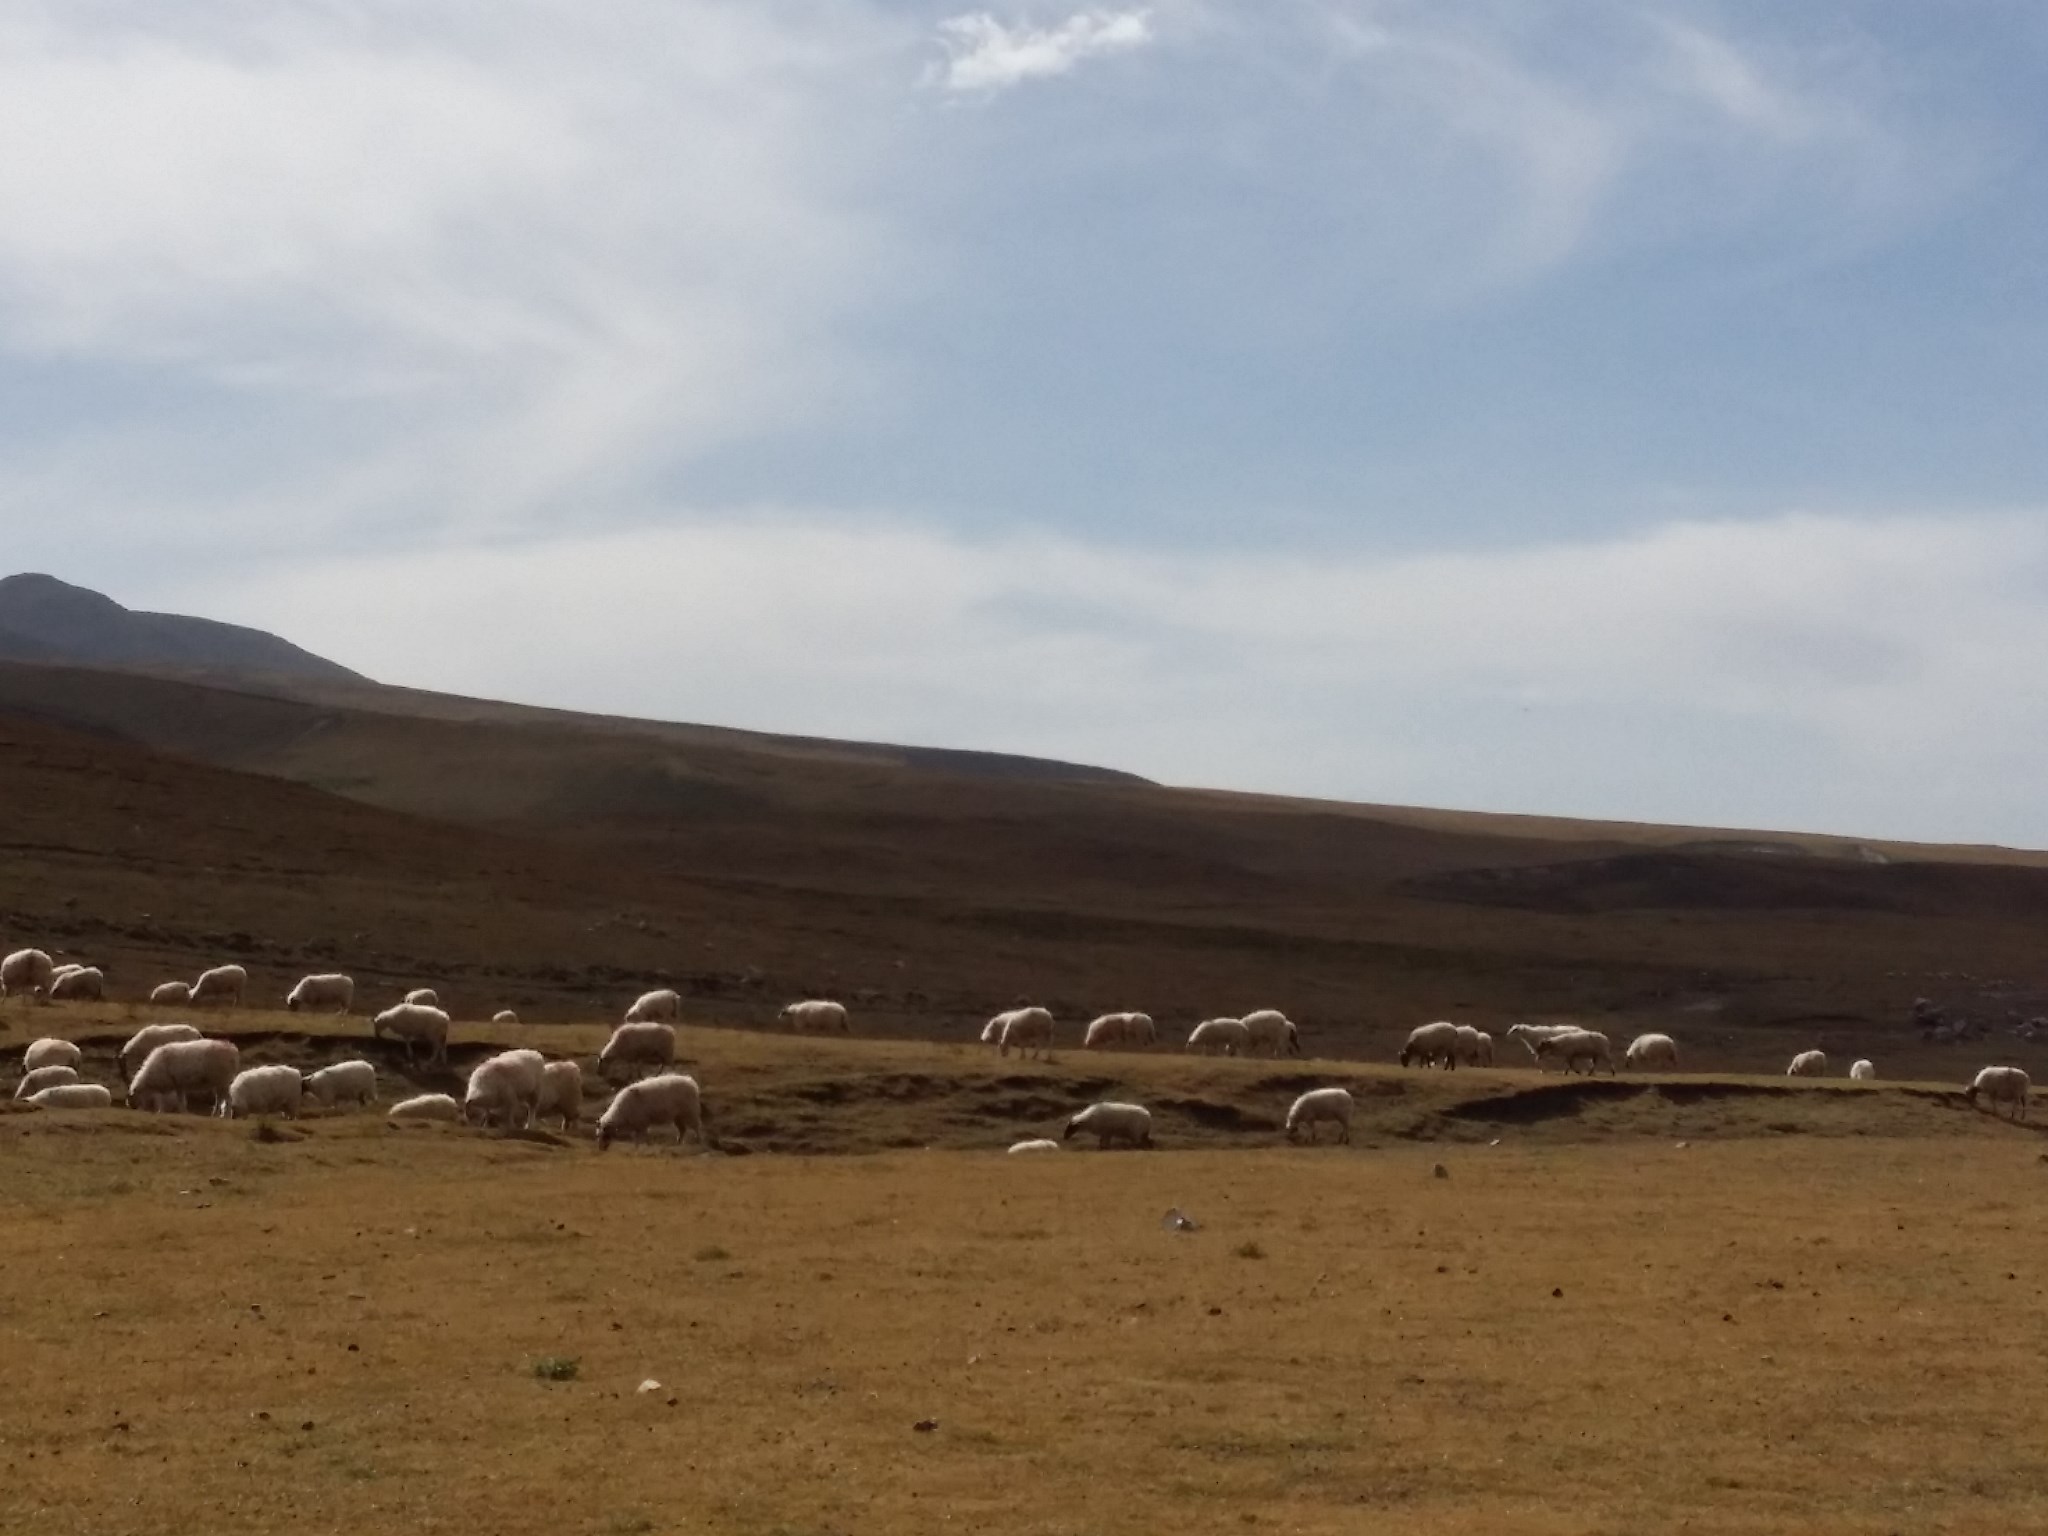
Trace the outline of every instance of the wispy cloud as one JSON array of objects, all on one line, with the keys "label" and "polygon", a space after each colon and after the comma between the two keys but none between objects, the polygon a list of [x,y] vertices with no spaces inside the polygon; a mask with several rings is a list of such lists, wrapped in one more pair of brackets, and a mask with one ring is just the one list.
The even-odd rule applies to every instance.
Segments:
[{"label": "wispy cloud", "polygon": [[948,92],[995,92],[1028,81],[1067,74],[1087,59],[1134,50],[1155,40],[1149,10],[1079,12],[1050,27],[1003,23],[987,12],[966,14],[941,21],[937,37],[947,56],[932,76]]}]

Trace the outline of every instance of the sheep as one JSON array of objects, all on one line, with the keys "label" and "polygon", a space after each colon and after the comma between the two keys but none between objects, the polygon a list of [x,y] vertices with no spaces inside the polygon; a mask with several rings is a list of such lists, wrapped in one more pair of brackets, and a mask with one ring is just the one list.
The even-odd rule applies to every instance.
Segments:
[{"label": "sheep", "polygon": [[1006,1015],[999,1015],[989,1020],[983,1027],[980,1036],[980,1043],[990,1045],[999,1044],[1001,1032]]},{"label": "sheep", "polygon": [[1045,1152],[1056,1152],[1061,1150],[1061,1142],[1040,1138],[1023,1140],[1013,1144],[1006,1150],[1010,1155]]},{"label": "sheep", "polygon": [[2015,1067],[1991,1066],[1981,1069],[1963,1095],[1965,1102],[1974,1108],[1980,1095],[1990,1101],[1994,1107],[2001,1103],[2012,1104],[2014,1121],[2027,1119],[2030,1080],[2026,1071]]},{"label": "sheep", "polygon": [[61,964],[55,965],[51,973],[51,979],[53,983],[64,976],[86,969],[85,965],[80,962],[68,962]]},{"label": "sheep", "polygon": [[502,1118],[506,1130],[530,1128],[542,1088],[546,1062],[538,1050],[516,1049],[497,1053],[477,1065],[470,1073],[463,1102],[463,1120],[488,1127]]},{"label": "sheep", "polygon": [[1307,1126],[1311,1142],[1317,1139],[1316,1125],[1326,1120],[1339,1126],[1339,1140],[1348,1143],[1350,1139],[1350,1125],[1355,1106],[1354,1098],[1346,1089],[1339,1087],[1325,1087],[1304,1092],[1291,1105],[1286,1120],[1286,1137],[1294,1142],[1300,1129]]},{"label": "sheep", "polygon": [[387,1122],[397,1124],[412,1122],[460,1122],[463,1117],[462,1108],[454,1098],[444,1093],[430,1093],[407,1098],[392,1106],[387,1115]]},{"label": "sheep", "polygon": [[694,1133],[702,1146],[709,1147],[699,1086],[691,1076],[665,1072],[627,1085],[616,1093],[598,1120],[595,1137],[599,1153],[607,1150],[611,1142],[623,1136],[641,1142],[646,1131],[659,1125],[673,1125],[679,1147],[688,1133]]},{"label": "sheep", "polygon": [[386,1033],[405,1044],[408,1063],[414,1059],[420,1046],[427,1046],[429,1061],[439,1064],[446,1063],[448,1036],[451,1022],[448,1015],[440,1009],[421,1005],[401,1003],[374,1016],[372,1023],[373,1038],[382,1038]]},{"label": "sheep", "polygon": [[46,952],[36,949],[25,949],[10,954],[0,961],[0,998],[17,995],[25,995],[44,1001],[55,970],[54,963]]},{"label": "sheep", "polygon": [[124,1080],[132,1079],[135,1072],[157,1046],[178,1041],[193,1041],[202,1038],[197,1027],[182,1023],[161,1023],[142,1026],[121,1048],[118,1058],[120,1070]]},{"label": "sheep", "polygon": [[1794,1057],[1787,1069],[1786,1076],[1817,1077],[1825,1076],[1827,1071],[1827,1058],[1824,1052],[1818,1049],[1801,1052]]},{"label": "sheep", "polygon": [[39,1067],[26,1072],[16,1087],[12,1098],[23,1101],[45,1088],[80,1081],[80,1075],[77,1068],[70,1065],[58,1064]]},{"label": "sheep", "polygon": [[248,980],[248,972],[240,964],[226,964],[203,971],[190,988],[189,1001],[194,1005],[240,1006],[243,1002]]},{"label": "sheep", "polygon": [[153,1006],[186,1006],[192,1001],[193,987],[182,980],[172,980],[159,984],[151,990],[148,1000]]},{"label": "sheep", "polygon": [[1536,1046],[1539,1063],[1551,1057],[1562,1059],[1566,1074],[1571,1075],[1580,1061],[1587,1063],[1587,1076],[1596,1075],[1598,1066],[1605,1065],[1612,1076],[1616,1073],[1609,1038],[1601,1032],[1576,1027],[1565,1032],[1551,1035]]},{"label": "sheep", "polygon": [[1642,1071],[1658,1070],[1676,1071],[1679,1064],[1676,1043],[1669,1035],[1658,1033],[1638,1035],[1629,1045],[1624,1054],[1625,1063],[1633,1070]]},{"label": "sheep", "polygon": [[794,1032],[828,1032],[851,1033],[847,1009],[838,1002],[826,1000],[809,1000],[788,1004],[779,1011],[778,1019],[789,1024]]},{"label": "sheep", "polygon": [[517,1024],[520,1016],[513,1010],[504,1008],[493,1015],[492,1022],[499,1024]]},{"label": "sheep", "polygon": [[1399,1055],[1399,1063],[1404,1069],[1413,1063],[1426,1067],[1440,1064],[1447,1069],[1455,1069],[1458,1062],[1461,1042],[1456,1025],[1442,1020],[1420,1026],[1411,1031]]},{"label": "sheep", "polygon": [[201,1039],[164,1043],[153,1048],[128,1086],[127,1095],[129,1106],[160,1111],[167,1104],[178,1110],[186,1109],[194,1092],[209,1094],[216,1112],[224,1112],[229,1086],[240,1069],[240,1050],[228,1040]]},{"label": "sheep", "polygon": [[1493,1037],[1489,1033],[1468,1025],[1457,1025],[1456,1030],[1458,1042],[1457,1057],[1461,1064],[1469,1066],[1493,1066]]},{"label": "sheep", "polygon": [[25,1071],[47,1066],[66,1065],[76,1069],[82,1065],[83,1052],[75,1043],[64,1039],[45,1037],[33,1041],[23,1052],[22,1066]]},{"label": "sheep", "polygon": [[111,1107],[112,1095],[108,1089],[98,1084],[79,1082],[47,1087],[30,1096],[26,1102],[40,1109],[102,1109]]},{"label": "sheep", "polygon": [[350,1012],[353,1000],[354,983],[351,977],[336,973],[306,975],[293,988],[285,1001],[289,1011],[322,1009],[344,1014]]},{"label": "sheep", "polygon": [[1102,1100],[1077,1113],[1066,1122],[1061,1140],[1070,1140],[1077,1132],[1097,1135],[1099,1149],[1105,1149],[1113,1142],[1122,1142],[1132,1147],[1151,1147],[1151,1114],[1140,1105]]},{"label": "sheep", "polygon": [[673,990],[663,989],[642,994],[626,1011],[623,1021],[630,1024],[664,1020],[680,1022],[682,1003],[680,995]]},{"label": "sheep", "polygon": [[533,1113],[535,1123],[550,1115],[560,1116],[564,1132],[573,1132],[580,1123],[582,1103],[582,1074],[580,1066],[575,1061],[561,1060],[547,1063],[544,1068],[541,1088]]},{"label": "sheep", "polygon": [[1090,1022],[1084,1032],[1083,1049],[1102,1049],[1114,1047],[1135,1048],[1153,1045],[1157,1038],[1156,1026],[1150,1016],[1140,1012],[1119,1012],[1102,1015]]},{"label": "sheep", "polygon": [[1183,1051],[1189,1053],[1242,1056],[1249,1053],[1250,1034],[1241,1020],[1230,1018],[1215,1018],[1197,1023],[1187,1038]]},{"label": "sheep", "polygon": [[1856,1081],[1871,1081],[1876,1079],[1876,1073],[1873,1063],[1867,1059],[1860,1059],[1851,1064],[1849,1071],[1849,1079]]},{"label": "sheep", "polygon": [[1006,1014],[998,1042],[999,1055],[1006,1056],[1014,1046],[1021,1055],[1028,1055],[1034,1048],[1042,1058],[1049,1056],[1054,1043],[1055,1022],[1051,1013],[1043,1007],[1024,1007]]},{"label": "sheep", "polygon": [[615,1076],[614,1068],[651,1068],[658,1073],[667,1072],[674,1063],[676,1048],[676,1030],[669,1024],[653,1022],[632,1022],[617,1026],[598,1055],[597,1064],[600,1075],[610,1079]]},{"label": "sheep", "polygon": [[1544,1041],[1557,1035],[1571,1032],[1579,1027],[1572,1025],[1530,1025],[1523,1022],[1509,1026],[1506,1037],[1520,1042],[1529,1053],[1540,1071],[1544,1062],[1539,1048]]},{"label": "sheep", "polygon": [[53,976],[46,995],[49,1001],[99,1001],[105,997],[105,975],[99,967],[76,966],[59,972]]},{"label": "sheep", "polygon": [[440,1002],[436,989],[422,987],[410,990],[405,994],[402,1001],[407,1004],[439,1008]]},{"label": "sheep", "polygon": [[303,1077],[304,1091],[323,1107],[334,1108],[346,1103],[368,1105],[375,1101],[377,1090],[376,1070],[373,1064],[364,1060],[352,1059],[327,1066]]},{"label": "sheep", "polygon": [[1263,1009],[1244,1015],[1240,1021],[1248,1035],[1248,1054],[1267,1054],[1277,1058],[1283,1054],[1297,1056],[1301,1054],[1298,1031],[1295,1025],[1277,1010]]},{"label": "sheep", "polygon": [[285,1065],[265,1065],[242,1070],[230,1082],[226,1100],[220,1111],[225,1119],[259,1115],[280,1115],[297,1118],[304,1090],[304,1080],[298,1069]]}]

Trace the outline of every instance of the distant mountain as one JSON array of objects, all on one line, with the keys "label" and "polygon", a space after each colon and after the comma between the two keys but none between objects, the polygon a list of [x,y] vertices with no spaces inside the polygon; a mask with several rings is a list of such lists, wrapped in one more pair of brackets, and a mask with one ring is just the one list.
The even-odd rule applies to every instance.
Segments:
[{"label": "distant mountain", "polygon": [[218,673],[332,681],[369,681],[360,675],[264,631],[200,618],[130,610],[102,594],[42,574],[26,573],[0,578],[0,659],[159,671]]}]

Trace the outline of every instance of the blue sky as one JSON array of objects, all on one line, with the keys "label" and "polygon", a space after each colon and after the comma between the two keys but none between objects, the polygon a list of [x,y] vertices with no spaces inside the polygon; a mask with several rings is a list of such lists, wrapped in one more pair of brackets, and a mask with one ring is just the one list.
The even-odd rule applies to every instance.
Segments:
[{"label": "blue sky", "polygon": [[2037,423],[2048,377],[2048,169],[2042,156],[2048,21],[2037,7],[1168,0],[1142,5],[627,0],[619,5],[215,1],[174,7],[20,1],[0,11],[0,523],[18,567],[47,569],[130,602],[261,624],[396,683],[749,727],[1009,749],[1111,763],[1174,782],[1481,808],[2048,844],[2038,769],[2048,737],[2048,462]]}]

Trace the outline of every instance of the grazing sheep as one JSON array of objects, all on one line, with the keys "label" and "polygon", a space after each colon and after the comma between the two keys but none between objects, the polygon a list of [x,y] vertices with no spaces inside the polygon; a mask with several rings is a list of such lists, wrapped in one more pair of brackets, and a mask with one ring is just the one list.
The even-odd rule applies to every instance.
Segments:
[{"label": "grazing sheep", "polygon": [[26,1099],[45,1088],[81,1081],[77,1067],[64,1064],[39,1066],[26,1072],[16,1087],[12,1098],[19,1100]]},{"label": "grazing sheep", "polygon": [[690,1075],[666,1073],[638,1080],[618,1090],[600,1117],[596,1129],[597,1150],[604,1152],[620,1136],[640,1142],[648,1130],[663,1125],[674,1126],[679,1147],[688,1133],[694,1133],[702,1146],[709,1147],[699,1086]]},{"label": "grazing sheep", "polygon": [[376,1015],[372,1021],[373,1038],[382,1038],[386,1033],[405,1044],[408,1062],[414,1060],[420,1047],[426,1046],[430,1062],[446,1063],[448,1038],[451,1022],[448,1015],[440,1009],[421,1005],[401,1003]]},{"label": "grazing sheep", "polygon": [[1062,1140],[1068,1140],[1078,1133],[1097,1135],[1099,1149],[1105,1149],[1113,1142],[1122,1142],[1131,1147],[1149,1147],[1151,1143],[1151,1114],[1140,1105],[1110,1101],[1102,1101],[1091,1105],[1071,1117],[1065,1127]]},{"label": "grazing sheep", "polygon": [[1667,1034],[1649,1033],[1637,1036],[1624,1052],[1624,1061],[1632,1070],[1643,1071],[1657,1070],[1674,1071],[1678,1069],[1678,1053],[1675,1041]]},{"label": "grazing sheep", "polygon": [[1247,1054],[1265,1054],[1276,1058],[1284,1054],[1297,1056],[1301,1054],[1298,1031],[1295,1025],[1277,1010],[1265,1009],[1247,1014],[1239,1021],[1246,1030],[1248,1038]]},{"label": "grazing sheep", "polygon": [[1588,1076],[1596,1075],[1598,1067],[1604,1065],[1612,1076],[1616,1073],[1609,1039],[1603,1032],[1575,1028],[1565,1032],[1553,1035],[1536,1046],[1539,1063],[1553,1057],[1561,1059],[1567,1076],[1572,1074],[1580,1062],[1585,1062]]},{"label": "grazing sheep", "polygon": [[336,972],[304,976],[289,993],[286,1001],[289,1011],[312,1010],[330,1010],[339,1014],[347,1014],[352,1007],[354,984],[351,977]]},{"label": "grazing sheep", "polygon": [[497,1011],[493,1016],[492,1022],[499,1024],[518,1024],[519,1016],[514,1010],[506,1009]]},{"label": "grazing sheep", "polygon": [[304,1076],[304,1089],[321,1107],[334,1108],[346,1104],[368,1105],[375,1102],[377,1090],[376,1070],[373,1064],[365,1060],[354,1059],[330,1065]]},{"label": "grazing sheep", "polygon": [[642,994],[627,1010],[623,1021],[629,1024],[664,1020],[680,1022],[682,999],[675,990],[663,989]]},{"label": "grazing sheep", "polygon": [[463,1117],[462,1108],[453,1097],[444,1093],[420,1094],[394,1104],[387,1114],[387,1121],[394,1123],[421,1122],[460,1122]]},{"label": "grazing sheep", "polygon": [[1007,1056],[1013,1047],[1025,1056],[1035,1049],[1042,1058],[1048,1057],[1053,1047],[1055,1024],[1052,1014],[1044,1007],[1024,1007],[1005,1014],[998,1042],[999,1055]]},{"label": "grazing sheep", "polygon": [[538,1050],[516,1049],[497,1053],[477,1065],[470,1074],[463,1103],[463,1119],[487,1127],[502,1120],[505,1130],[530,1128],[542,1089],[546,1062]]},{"label": "grazing sheep", "polygon": [[1975,1107],[1980,1096],[1988,1100],[1995,1107],[1999,1104],[2010,1104],[2013,1108],[2012,1118],[2017,1121],[2028,1118],[2030,1079],[2025,1071],[2016,1067],[1990,1066],[1979,1071],[1970,1087],[1964,1091],[1965,1102]]},{"label": "grazing sheep", "polygon": [[1867,1059],[1860,1059],[1851,1064],[1849,1071],[1849,1079],[1856,1081],[1871,1081],[1876,1079],[1876,1073],[1873,1063]]},{"label": "grazing sheep", "polygon": [[54,963],[46,952],[36,949],[25,949],[10,954],[0,961],[0,998],[18,995],[25,995],[44,1000],[55,971]]},{"label": "grazing sheep", "polygon": [[580,1066],[575,1061],[561,1060],[547,1063],[544,1068],[541,1089],[533,1113],[535,1124],[552,1115],[560,1118],[564,1132],[573,1132],[580,1123],[582,1104],[582,1074]]},{"label": "grazing sheep", "polygon": [[439,1008],[440,1004],[438,994],[434,988],[421,987],[408,991],[402,1001],[407,1004]]},{"label": "grazing sheep", "polygon": [[47,990],[49,1001],[102,1001],[105,993],[105,975],[99,967],[76,966],[55,973]]},{"label": "grazing sheep", "polygon": [[189,1107],[191,1095],[199,1092],[210,1096],[215,1112],[224,1112],[229,1086],[240,1069],[240,1050],[228,1040],[202,1039],[173,1041],[153,1048],[127,1087],[129,1106],[161,1112],[167,1106],[181,1111]]},{"label": "grazing sheep", "polygon": [[1005,1020],[1006,1015],[999,1015],[989,1020],[983,1027],[980,1036],[980,1043],[992,1045],[999,1044],[1002,1026]]},{"label": "grazing sheep", "polygon": [[58,1084],[45,1088],[30,1096],[26,1102],[42,1109],[102,1109],[111,1107],[112,1096],[109,1090],[100,1084],[82,1083]]},{"label": "grazing sheep", "polygon": [[195,1005],[240,1006],[243,1002],[248,980],[247,970],[239,964],[227,964],[208,969],[200,975],[191,987],[189,1001]]},{"label": "grazing sheep", "polygon": [[66,1065],[76,1069],[82,1065],[83,1052],[75,1043],[63,1039],[47,1037],[35,1040],[24,1051],[21,1063],[25,1071],[47,1066]]},{"label": "grazing sheep", "polygon": [[193,989],[191,985],[181,980],[172,980],[160,984],[153,988],[148,999],[153,1006],[186,1006],[192,1001]]},{"label": "grazing sheep", "polygon": [[777,1018],[788,1023],[795,1032],[828,1032],[851,1033],[847,1009],[838,1002],[826,1000],[808,1000],[789,1004],[780,1010]]},{"label": "grazing sheep", "polygon": [[1191,1031],[1184,1045],[1186,1053],[1242,1056],[1249,1053],[1250,1033],[1240,1019],[1215,1018],[1198,1023]]},{"label": "grazing sheep", "polygon": [[1091,1021],[1084,1031],[1083,1049],[1130,1048],[1150,1045],[1156,1041],[1156,1029],[1150,1016],[1137,1012],[1116,1012],[1102,1015]]},{"label": "grazing sheep", "polygon": [[226,1119],[260,1115],[281,1115],[297,1118],[304,1090],[304,1080],[298,1069],[284,1065],[266,1065],[242,1070],[231,1080],[221,1112]]},{"label": "grazing sheep", "polygon": [[1827,1072],[1827,1058],[1824,1052],[1816,1049],[1798,1053],[1787,1068],[1786,1076],[1817,1077],[1825,1076]]},{"label": "grazing sheep", "polygon": [[1319,1136],[1315,1128],[1321,1122],[1335,1123],[1339,1128],[1339,1141],[1350,1142],[1350,1126],[1355,1106],[1353,1096],[1342,1087],[1328,1087],[1304,1092],[1293,1102],[1286,1119],[1286,1136],[1292,1142],[1301,1128],[1307,1127],[1312,1142]]},{"label": "grazing sheep", "polygon": [[1461,1044],[1457,1026],[1444,1020],[1419,1026],[1411,1031],[1399,1055],[1399,1064],[1404,1068],[1414,1064],[1425,1066],[1440,1065],[1447,1069],[1455,1069],[1458,1063]]},{"label": "grazing sheep", "polygon": [[1491,1034],[1468,1025],[1457,1025],[1456,1029],[1457,1037],[1457,1059],[1461,1065],[1492,1067],[1494,1059],[1494,1043]]},{"label": "grazing sheep", "polygon": [[658,1073],[667,1072],[674,1062],[676,1050],[676,1031],[666,1023],[638,1022],[622,1024],[615,1028],[597,1058],[598,1074],[607,1078],[613,1077],[617,1068],[649,1068]]},{"label": "grazing sheep", "polygon": [[1531,1025],[1524,1023],[1518,1023],[1510,1026],[1507,1032],[1508,1039],[1519,1041],[1529,1053],[1531,1057],[1541,1071],[1543,1060],[1539,1048],[1544,1041],[1558,1035],[1568,1033],[1579,1027],[1572,1025]]},{"label": "grazing sheep", "polygon": [[135,1072],[157,1046],[173,1042],[195,1041],[203,1037],[195,1026],[182,1023],[161,1023],[142,1026],[122,1047],[118,1057],[119,1067],[124,1080],[132,1079]]},{"label": "grazing sheep", "polygon": [[1056,1152],[1061,1150],[1061,1142],[1041,1138],[1023,1140],[1013,1144],[1006,1150],[1010,1155],[1045,1152]]}]

